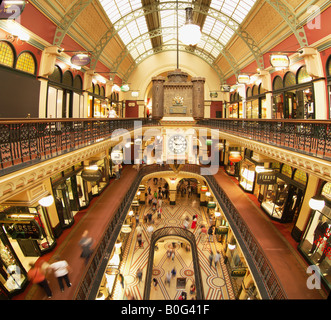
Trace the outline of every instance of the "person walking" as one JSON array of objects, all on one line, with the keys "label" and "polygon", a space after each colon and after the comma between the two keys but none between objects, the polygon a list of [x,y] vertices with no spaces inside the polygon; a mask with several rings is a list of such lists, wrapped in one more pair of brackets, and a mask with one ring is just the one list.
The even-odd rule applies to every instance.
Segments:
[{"label": "person walking", "polygon": [[220,254],[218,250],[217,253],[216,253],[214,258],[215,268],[216,268],[218,262],[220,262],[221,255]]},{"label": "person walking", "polygon": [[139,247],[142,247],[142,234],[140,233],[138,234],[137,235],[137,239]]},{"label": "person walking", "polygon": [[143,274],[141,269],[139,267],[136,274],[138,279],[138,283],[139,285],[142,280],[142,278]]},{"label": "person walking", "polygon": [[152,282],[153,280],[153,285],[156,292],[157,290],[158,280],[155,278],[153,278]]},{"label": "person walking", "polygon": [[68,275],[71,270],[70,266],[68,265],[67,261],[63,260],[61,260],[59,256],[55,256],[55,262],[50,265],[49,268],[50,269],[54,272],[54,276],[57,278],[61,292],[64,292],[64,287],[63,280],[64,280],[68,288],[70,288],[72,284],[71,283]]},{"label": "person walking", "polygon": [[124,278],[123,274],[119,273],[119,280],[123,289],[124,289]]},{"label": "person walking", "polygon": [[214,256],[212,251],[211,250],[209,257],[210,268],[211,266],[212,268],[212,263],[214,259]]},{"label": "person walking", "polygon": [[87,264],[90,257],[93,251],[92,249],[93,241],[93,240],[90,236],[89,238],[88,232],[89,231],[85,230],[80,241],[79,242],[80,247],[81,245],[82,252],[80,257],[85,259],[85,264]]},{"label": "person walking", "polygon": [[169,270],[166,275],[165,283],[169,285],[170,288],[171,275],[171,273]]},{"label": "person walking", "polygon": [[214,229],[213,231],[213,226],[210,226],[208,230],[209,241],[210,243],[213,239],[213,233]]},{"label": "person walking", "polygon": [[121,179],[120,178],[120,169],[118,164],[115,164],[114,169],[114,170],[116,176],[115,180]]},{"label": "person walking", "polygon": [[38,266],[35,264],[31,262],[29,265],[30,266],[30,270],[28,272],[28,278],[33,284],[37,284],[38,285],[44,290],[47,295],[49,299],[52,298],[52,292],[48,284],[48,282],[46,278],[46,274],[43,270],[42,266]]}]

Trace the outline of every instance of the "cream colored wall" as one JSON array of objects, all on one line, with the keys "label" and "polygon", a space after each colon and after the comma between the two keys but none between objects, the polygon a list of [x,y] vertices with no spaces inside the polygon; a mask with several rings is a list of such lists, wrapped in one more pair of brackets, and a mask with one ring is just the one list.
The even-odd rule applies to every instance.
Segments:
[{"label": "cream colored wall", "polygon": [[[137,100],[145,100],[147,92],[147,89],[151,81],[152,77],[156,76],[164,72],[176,69],[177,57],[175,52],[163,52],[158,54],[157,54],[150,57],[137,66],[136,70],[131,75],[128,81],[132,90],[139,90],[139,95]],[[221,80],[213,68],[201,59],[194,55],[183,52],[179,52],[179,69],[187,73],[192,76],[206,77],[205,88],[205,99],[209,98],[209,91],[220,91]],[[132,99],[130,91],[123,96],[124,99],[128,100]]]}]

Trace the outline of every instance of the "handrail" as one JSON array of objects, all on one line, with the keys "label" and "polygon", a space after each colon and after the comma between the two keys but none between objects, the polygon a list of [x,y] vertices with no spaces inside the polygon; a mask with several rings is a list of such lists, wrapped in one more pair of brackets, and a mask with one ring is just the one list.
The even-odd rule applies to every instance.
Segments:
[{"label": "handrail", "polygon": [[[142,126],[160,126],[160,121],[147,118],[56,118],[42,119],[38,118],[20,119],[11,118],[0,120],[0,170],[0,176],[72,151],[88,146],[101,140],[110,138],[115,129],[133,130],[135,122],[140,121]],[[197,125],[220,130],[229,134],[287,149],[299,153],[331,161],[331,120],[256,119],[205,119],[197,121]]]},{"label": "handrail", "polygon": [[176,237],[176,236],[181,237],[185,239],[190,242],[193,261],[195,281],[196,291],[196,296],[197,300],[204,300],[203,286],[201,274],[200,266],[198,262],[198,253],[196,244],[196,240],[194,234],[188,230],[180,227],[166,227],[155,230],[153,233],[151,238],[147,269],[145,280],[145,284],[144,291],[143,300],[150,300],[150,294],[152,277],[154,257],[154,250],[156,243],[161,238],[169,236]]},{"label": "handrail", "polygon": [[160,123],[155,120],[144,118],[114,119],[100,119],[90,118],[88,119],[12,119],[0,120],[0,170],[0,175],[4,175],[23,168],[49,159],[90,145],[98,142],[102,139],[108,139],[116,129],[121,129],[132,130],[137,122],[143,126],[156,126]]},{"label": "handrail", "polygon": [[[223,189],[218,184],[214,176],[203,176],[211,188],[227,219],[245,256],[247,262],[251,270],[260,293],[263,299],[287,299],[286,294],[275,272],[270,264],[258,242],[236,209],[235,206],[227,196]],[[98,245],[87,267],[86,272],[77,288],[74,298],[78,300],[94,299],[98,289],[111,252],[121,228],[123,222],[143,176],[154,172],[167,171],[171,170],[169,166],[150,165],[142,167],[122,202],[116,213],[114,218],[104,232],[102,239]],[[181,171],[184,172],[200,173],[200,167],[196,165],[184,165]]]},{"label": "handrail", "polygon": [[198,121],[198,125],[212,128],[247,139],[268,144],[303,154],[324,159],[324,160],[331,161],[331,120],[278,119],[205,119]]}]

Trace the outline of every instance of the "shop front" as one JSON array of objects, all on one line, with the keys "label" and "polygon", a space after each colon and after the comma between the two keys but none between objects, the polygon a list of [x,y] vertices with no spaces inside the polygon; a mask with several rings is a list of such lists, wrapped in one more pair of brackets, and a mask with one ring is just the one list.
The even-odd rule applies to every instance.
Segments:
[{"label": "shop front", "polygon": [[89,101],[87,117],[98,118],[107,118],[108,116],[108,108],[109,110],[108,102],[105,96],[105,91],[104,87],[97,84],[92,83],[92,87],[89,90],[89,95],[88,97]]},{"label": "shop front", "polygon": [[247,100],[246,103],[246,118],[251,119],[249,118],[253,118],[255,119],[260,118],[264,119],[267,117],[266,100],[266,96],[264,90],[260,84],[260,86],[254,85],[252,88],[248,87],[246,93]]},{"label": "shop front", "polygon": [[87,162],[89,163],[84,165],[84,169],[81,173],[81,177],[88,185],[88,189],[91,190],[91,196],[95,196],[100,195],[109,183],[110,177],[109,160],[107,156],[103,153],[100,157],[102,159],[92,159]]},{"label": "shop front", "polygon": [[[50,194],[42,187],[36,187],[35,190],[30,190],[20,195],[20,200],[8,200],[0,206],[0,268],[0,287],[3,291],[5,296],[10,296],[20,292],[26,284],[27,280],[26,274],[30,268],[29,264],[36,262],[38,258],[54,249],[56,242],[50,220],[48,209],[45,205],[41,205],[40,203],[44,196]],[[33,199],[29,199],[29,195],[38,189],[42,191]]]},{"label": "shop front", "polygon": [[267,180],[261,187],[260,193],[261,207],[272,219],[285,223],[296,221],[301,207],[306,188],[307,180],[307,174],[297,169],[292,169],[288,164],[282,164],[279,171],[274,167],[274,173],[268,173],[270,181]]},{"label": "shop front", "polygon": [[301,66],[295,74],[289,71],[286,73],[283,79],[278,75],[273,79],[273,103],[272,118],[277,119],[315,119],[315,112],[314,95],[312,78],[308,74],[305,66]]},{"label": "shop front", "polygon": [[227,106],[227,110],[226,117],[229,118],[243,118],[243,105],[242,100],[238,92],[235,92],[230,95],[230,102]]},{"label": "shop front", "polygon": [[331,287],[331,214],[331,183],[329,182],[322,185],[321,198],[324,202],[324,206],[319,208],[309,204],[312,208],[312,212],[302,239],[298,247],[298,249],[303,255],[310,265],[313,265],[320,275],[323,282],[330,293]]}]

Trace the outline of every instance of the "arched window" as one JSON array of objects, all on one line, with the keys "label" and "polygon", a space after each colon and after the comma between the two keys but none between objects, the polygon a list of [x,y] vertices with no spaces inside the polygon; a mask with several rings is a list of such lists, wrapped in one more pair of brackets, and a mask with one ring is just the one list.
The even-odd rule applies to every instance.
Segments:
[{"label": "arched window", "polygon": [[76,75],[74,79],[73,86],[76,89],[82,90],[82,79],[80,75]]},{"label": "arched window", "polygon": [[100,87],[97,83],[94,88],[94,92],[96,95],[100,95]]},{"label": "arched window", "polygon": [[313,79],[312,78],[308,73],[306,69],[306,66],[302,66],[297,72],[297,80],[298,84],[309,82]]},{"label": "arched window", "polygon": [[249,87],[248,86],[246,93],[246,97],[251,97],[252,95],[252,89]]},{"label": "arched window", "polygon": [[256,85],[254,85],[252,89],[252,96],[255,96],[259,94],[259,87]]},{"label": "arched window", "polygon": [[66,70],[63,75],[63,80],[62,82],[64,85],[72,87],[73,85],[73,77],[72,73],[68,70]]},{"label": "arched window", "polygon": [[282,165],[281,173],[289,177],[290,178],[292,178],[292,169],[289,165],[285,164]]},{"label": "arched window", "polygon": [[56,65],[52,74],[52,75],[49,76],[49,80],[50,80],[57,83],[62,83],[62,71],[60,67]]},{"label": "arched window", "polygon": [[307,174],[303,171],[296,169],[294,173],[293,180],[298,182],[305,186],[306,186],[307,180]]},{"label": "arched window", "polygon": [[279,90],[283,88],[283,81],[281,77],[280,76],[276,76],[273,81],[273,89],[274,91]]},{"label": "arched window", "polygon": [[296,84],[296,79],[295,74],[289,71],[289,72],[286,73],[284,77],[284,87],[288,87],[293,86]]},{"label": "arched window", "polygon": [[15,53],[14,49],[8,42],[4,41],[0,41],[0,64],[11,67],[14,67],[15,57]]},{"label": "arched window", "polygon": [[22,71],[32,74],[36,74],[36,62],[35,58],[30,52],[24,51],[18,57],[16,64],[16,69]]},{"label": "arched window", "polygon": [[102,85],[100,88],[100,95],[104,97],[105,95],[105,89]]},{"label": "arched window", "polygon": [[327,61],[326,69],[326,73],[328,77],[331,76],[331,54]]}]

